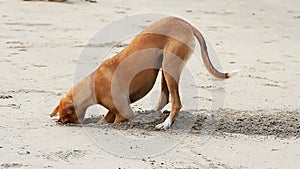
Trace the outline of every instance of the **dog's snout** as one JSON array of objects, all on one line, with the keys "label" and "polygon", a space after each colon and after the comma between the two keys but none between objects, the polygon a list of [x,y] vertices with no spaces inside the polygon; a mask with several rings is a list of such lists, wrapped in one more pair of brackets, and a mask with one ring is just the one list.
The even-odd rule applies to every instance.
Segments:
[{"label": "dog's snout", "polygon": [[57,120],[57,123],[65,125],[64,124],[72,123],[70,120],[61,118]]},{"label": "dog's snout", "polygon": [[68,122],[68,120],[63,120],[65,119],[61,118],[60,119],[59,118],[57,122],[61,124],[67,124]]},{"label": "dog's snout", "polygon": [[63,123],[62,119],[61,118],[57,120],[57,123]]}]

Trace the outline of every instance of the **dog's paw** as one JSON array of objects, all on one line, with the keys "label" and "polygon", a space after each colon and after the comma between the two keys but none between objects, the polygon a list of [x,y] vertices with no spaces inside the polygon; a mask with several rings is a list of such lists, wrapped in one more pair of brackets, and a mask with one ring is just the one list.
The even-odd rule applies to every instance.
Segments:
[{"label": "dog's paw", "polygon": [[171,127],[172,123],[171,119],[168,117],[164,122],[159,124],[155,126],[156,129],[161,130],[166,130]]}]

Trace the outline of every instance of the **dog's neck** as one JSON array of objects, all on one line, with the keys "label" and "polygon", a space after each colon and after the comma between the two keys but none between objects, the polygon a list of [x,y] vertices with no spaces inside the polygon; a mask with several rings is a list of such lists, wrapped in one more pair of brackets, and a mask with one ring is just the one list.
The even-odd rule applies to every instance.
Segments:
[{"label": "dog's neck", "polygon": [[77,116],[80,122],[83,122],[84,117],[87,109],[88,107],[97,103],[96,101],[94,83],[95,74],[93,73],[92,73],[73,87],[72,91],[72,95],[73,103]]}]

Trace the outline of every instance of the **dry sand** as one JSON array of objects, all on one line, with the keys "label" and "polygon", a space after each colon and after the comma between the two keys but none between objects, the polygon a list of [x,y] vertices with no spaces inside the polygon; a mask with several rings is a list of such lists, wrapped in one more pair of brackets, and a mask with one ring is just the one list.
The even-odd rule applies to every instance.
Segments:
[{"label": "dry sand", "polygon": [[[95,3],[77,0],[68,1],[63,3],[47,2],[25,2],[17,0],[0,0],[0,45],[0,80],[0,168],[295,168],[299,168],[300,162],[300,94],[299,47],[300,32],[299,25],[300,17],[299,2],[294,0],[232,1],[203,0],[199,1],[121,1],[99,1]],[[126,16],[146,12],[155,12],[184,17],[205,34],[218,54],[220,62],[225,70],[244,69],[239,75],[227,81],[222,90],[225,94],[224,106],[211,112],[212,102],[217,101],[211,94],[221,90],[213,87],[211,79],[202,64],[196,66],[192,60],[188,65],[199,69],[197,76],[202,82],[193,86],[183,79],[183,110],[172,130],[164,132],[154,130],[154,125],[167,116],[158,112],[143,112],[138,109],[149,110],[149,104],[142,102],[132,105],[138,114],[132,121],[118,125],[95,126],[93,122],[106,112],[102,108],[94,107],[87,114],[86,125],[62,126],[55,123],[55,119],[50,119],[49,115],[64,93],[72,87],[75,69],[81,52],[90,38],[99,30],[110,23]],[[109,135],[112,133],[120,133],[124,136],[137,139],[154,137],[159,135],[177,139],[182,136],[171,148],[156,156],[131,158],[114,155],[111,151],[95,144],[93,137]],[[128,147],[127,143],[115,143],[113,134],[107,141],[117,147],[122,147],[124,152],[143,150],[143,147]],[[206,120],[213,116],[217,119],[208,133],[203,133]],[[190,132],[179,135],[177,129],[184,126],[192,127]],[[110,41],[90,48],[111,47]],[[95,57],[96,64],[91,69],[95,68],[99,62]],[[198,94],[191,92],[196,87]],[[124,45],[120,45],[117,50],[121,50]],[[97,133],[91,136],[89,132]],[[195,103],[201,103],[195,107]]]}]

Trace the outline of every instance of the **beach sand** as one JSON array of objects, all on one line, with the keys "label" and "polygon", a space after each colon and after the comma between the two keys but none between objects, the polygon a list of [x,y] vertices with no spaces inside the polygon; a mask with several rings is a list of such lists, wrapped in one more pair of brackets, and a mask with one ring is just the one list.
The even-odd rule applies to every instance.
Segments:
[{"label": "beach sand", "polygon": [[[72,0],[60,3],[41,1],[0,0],[0,57],[0,83],[0,168],[227,168],[298,168],[300,164],[300,95],[299,40],[300,2],[290,0],[238,1],[203,0],[199,1],[129,1],[118,0],[114,1],[100,0],[96,3],[78,0]],[[204,67],[202,61],[195,61],[194,55],[187,65],[196,75],[197,83],[191,83],[188,78],[182,78],[181,89],[184,107],[173,128],[167,131],[158,131],[153,128],[167,116],[167,112],[143,112],[153,105],[151,99],[156,100],[160,85],[155,86],[149,100],[138,102],[132,106],[137,113],[136,118],[123,124],[97,126],[93,123],[106,112],[104,108],[95,106],[87,113],[86,125],[61,125],[56,123],[57,118],[50,119],[49,115],[58,103],[61,97],[74,85],[76,72],[81,71],[81,76],[87,75],[99,65],[104,56],[92,57],[90,61],[80,57],[87,49],[103,50],[113,46],[108,37],[102,40],[103,44],[89,44],[91,38],[106,26],[125,17],[144,13],[153,13],[178,16],[187,20],[204,33],[217,55],[223,70],[244,70],[237,75],[223,83],[213,80]],[[145,139],[157,142],[153,147],[153,152],[165,145],[159,154],[143,152],[144,147],[133,141]],[[85,70],[78,69],[79,62],[84,60],[92,65]],[[106,57],[124,48],[128,42],[117,46]],[[152,22],[148,20],[134,25],[140,29]],[[121,143],[117,136],[122,136],[121,140],[125,138],[130,142]],[[159,136],[171,142],[167,143],[155,136]],[[179,130],[186,125],[188,132]],[[213,94],[219,92],[223,98]],[[213,85],[221,83],[221,88]],[[220,100],[218,106],[213,105]],[[211,127],[205,131],[205,126]],[[136,155],[134,151],[142,152]],[[199,56],[199,51],[194,52]]]}]

